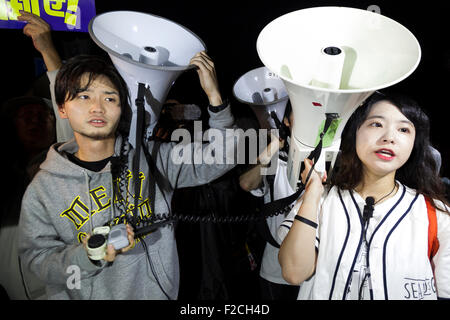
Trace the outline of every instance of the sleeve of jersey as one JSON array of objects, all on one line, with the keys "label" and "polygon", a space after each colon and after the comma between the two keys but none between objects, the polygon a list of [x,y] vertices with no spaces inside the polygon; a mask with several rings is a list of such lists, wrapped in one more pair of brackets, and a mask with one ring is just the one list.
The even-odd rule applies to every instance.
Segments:
[{"label": "sleeve of jersey", "polygon": [[[279,239],[278,239],[280,244],[281,243],[287,235],[293,223],[294,218],[298,211],[301,205],[302,201],[303,200],[299,199],[280,226],[277,233]],[[319,248],[319,235],[320,223],[316,231],[316,234],[315,245],[317,251]]]},{"label": "sleeve of jersey", "polygon": [[435,281],[437,289],[437,293],[438,299],[450,299],[450,214],[437,210],[438,239],[439,243],[439,248],[436,254],[433,259],[433,261],[435,268]]}]

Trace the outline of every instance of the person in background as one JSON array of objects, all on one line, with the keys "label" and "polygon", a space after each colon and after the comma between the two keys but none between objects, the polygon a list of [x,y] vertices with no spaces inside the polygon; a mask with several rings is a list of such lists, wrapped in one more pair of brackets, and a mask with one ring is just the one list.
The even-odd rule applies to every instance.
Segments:
[{"label": "person in background", "polygon": [[[42,97],[29,95],[9,99],[4,104],[1,112],[6,125],[2,127],[3,146],[9,150],[13,156],[7,160],[9,169],[6,173],[6,180],[12,182],[4,191],[4,199],[9,199],[3,202],[1,216],[0,237],[5,244],[1,249],[1,284],[4,288],[9,299],[46,299],[45,286],[31,271],[24,267],[19,258],[17,246],[18,227],[22,197],[27,187],[39,169],[40,164],[44,161],[49,147],[56,142],[57,129],[52,101]],[[62,65],[60,57],[53,44],[49,25],[41,18],[33,14],[22,11],[17,20],[29,22],[24,26],[23,33],[32,39],[34,47],[42,56],[49,74],[56,75],[57,69]]]},{"label": "person in background", "polygon": [[[288,142],[276,136],[271,136],[271,142],[264,151],[258,158],[257,165],[239,176],[239,181],[240,187],[254,196],[264,198],[264,203],[268,203],[283,198],[287,197],[294,193],[289,183],[287,176],[287,166]],[[280,225],[284,220],[285,216],[280,214],[269,218],[261,222],[268,225],[271,240],[277,243],[266,242],[261,263],[260,272],[260,280],[261,298],[265,300],[296,300],[298,295],[299,286],[290,284],[282,278],[281,267],[278,261],[279,244],[277,240],[277,232]],[[285,126],[290,129],[293,124],[293,114],[290,104],[288,103],[283,121]],[[271,161],[276,161],[277,169],[275,175],[264,175],[263,168],[269,166]],[[264,225],[260,226],[260,228],[268,228]]]},{"label": "person in background", "polygon": [[[50,81],[53,82],[59,69],[62,65],[62,61],[59,54],[54,45],[51,34],[51,29],[48,23],[40,17],[34,14],[23,11],[19,11],[20,15],[17,20],[28,22],[24,27],[23,32],[26,36],[30,37],[36,50],[41,54],[47,69],[47,75]],[[67,119],[59,119],[56,123],[56,127],[57,141],[62,142],[63,138],[66,142],[74,136]],[[50,91],[52,99],[52,104],[54,109],[54,113],[58,114],[57,106],[55,99],[54,86],[50,84]]]},{"label": "person in background", "polygon": [[45,297],[44,285],[28,270],[20,264],[17,248],[17,236],[21,202],[25,190],[39,168],[40,163],[44,161],[46,153],[51,144],[55,143],[55,120],[50,101],[43,98],[32,96],[24,96],[11,99],[5,102],[1,111],[1,117],[5,124],[2,128],[2,137],[4,149],[9,150],[11,156],[6,158],[5,164],[8,168],[4,174],[5,181],[8,181],[8,187],[3,190],[3,197],[0,227],[0,239],[3,244],[0,248],[0,271],[0,283],[5,289],[10,299],[41,299]]}]

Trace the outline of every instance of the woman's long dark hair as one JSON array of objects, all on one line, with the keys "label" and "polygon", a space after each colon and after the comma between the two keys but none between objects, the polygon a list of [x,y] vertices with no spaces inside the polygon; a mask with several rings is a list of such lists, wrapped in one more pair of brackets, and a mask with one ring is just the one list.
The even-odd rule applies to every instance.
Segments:
[{"label": "woman's long dark hair", "polygon": [[[439,200],[448,205],[445,192],[445,187],[439,176],[438,165],[432,153],[430,141],[430,122],[428,117],[415,101],[403,95],[395,94],[386,95],[377,91],[361,106],[352,114],[345,127],[341,136],[341,154],[335,170],[330,177],[330,185],[335,185],[342,189],[354,189],[360,182],[363,178],[363,166],[356,152],[356,137],[357,131],[366,119],[373,105],[381,101],[386,101],[391,103],[397,107],[403,115],[411,121],[414,125],[416,134],[412,151],[410,156],[406,163],[396,171],[396,179],[405,185],[430,198]],[[439,209],[447,211],[444,207]]]}]

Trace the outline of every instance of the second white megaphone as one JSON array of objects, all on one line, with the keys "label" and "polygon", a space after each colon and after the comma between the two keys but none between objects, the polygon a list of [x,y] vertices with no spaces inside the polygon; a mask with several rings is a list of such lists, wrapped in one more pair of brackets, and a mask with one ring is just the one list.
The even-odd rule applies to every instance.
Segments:
[{"label": "second white megaphone", "polygon": [[282,80],[275,74],[265,67],[261,67],[249,71],[240,77],[233,86],[233,94],[237,100],[250,106],[255,114],[261,128],[266,129],[277,128],[271,115],[272,112],[275,112],[278,119],[281,123],[283,120],[284,114],[289,97]]},{"label": "second white megaphone", "polygon": [[396,84],[410,75],[418,66],[421,55],[420,45],[412,33],[394,20],[373,12],[359,9],[340,7],[317,7],[292,12],[284,15],[269,23],[261,32],[257,40],[257,51],[264,65],[282,79],[287,89],[292,106],[294,118],[288,164],[288,174],[291,187],[296,188],[303,159],[308,156],[317,144],[325,122],[326,116],[332,114],[334,118],[323,140],[324,149],[316,167],[320,171],[325,171],[325,159],[333,162],[339,150],[341,132],[353,111],[375,91]]}]

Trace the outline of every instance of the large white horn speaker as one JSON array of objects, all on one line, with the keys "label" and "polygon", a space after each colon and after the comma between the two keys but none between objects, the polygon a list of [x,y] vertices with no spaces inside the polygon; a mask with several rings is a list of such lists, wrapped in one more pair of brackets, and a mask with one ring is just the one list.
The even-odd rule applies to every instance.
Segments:
[{"label": "large white horn speaker", "polygon": [[276,128],[274,120],[271,116],[272,111],[276,113],[278,119],[282,122],[283,120],[285,109],[289,98],[283,82],[278,76],[266,67],[261,67],[249,71],[240,77],[233,86],[233,94],[239,102],[249,105],[255,114],[261,128],[266,129]]},{"label": "large white horn speaker", "polygon": [[135,124],[136,106],[134,102],[137,96],[138,83],[146,84],[145,101],[145,109],[150,115],[150,122],[147,127],[147,135],[151,133],[158,119],[163,104],[172,85],[180,74],[184,71],[194,67],[193,65],[189,65],[190,59],[198,52],[206,49],[201,39],[188,29],[165,18],[150,14],[130,11],[114,11],[98,15],[91,20],[89,26],[89,33],[94,42],[108,53],[113,63],[128,85],[132,102],[133,118],[130,130],[130,138],[135,136]]},{"label": "large white horn speaker", "polygon": [[332,164],[339,149],[341,132],[351,114],[361,103],[375,91],[396,84],[410,75],[418,66],[421,55],[420,45],[412,33],[394,20],[373,12],[359,9],[340,7],[318,7],[290,12],[270,22],[260,33],[257,40],[257,52],[264,65],[279,76],[285,84],[293,108],[294,120],[288,163],[288,174],[291,186],[296,188],[299,177],[301,164],[317,144],[324,125],[327,113],[338,117],[332,123],[324,138],[324,148],[316,167],[320,171],[325,171],[325,161],[331,160]]}]

